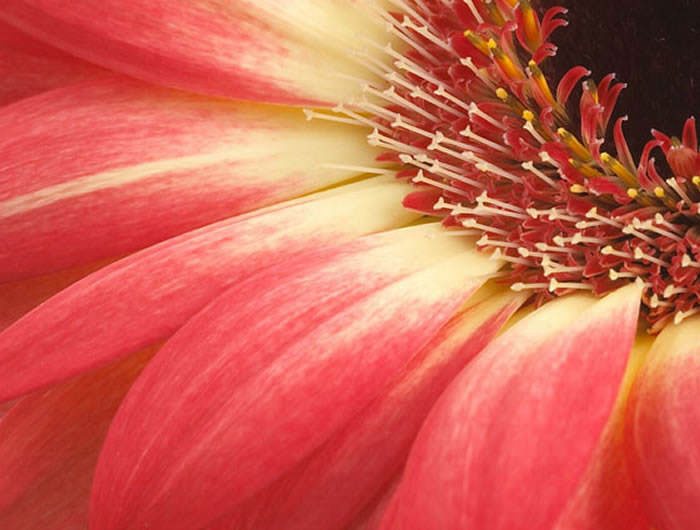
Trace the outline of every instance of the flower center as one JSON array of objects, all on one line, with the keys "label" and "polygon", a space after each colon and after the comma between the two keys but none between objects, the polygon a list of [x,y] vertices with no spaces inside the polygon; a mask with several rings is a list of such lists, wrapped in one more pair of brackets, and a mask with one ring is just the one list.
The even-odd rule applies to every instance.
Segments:
[{"label": "flower center", "polygon": [[680,131],[685,120],[700,109],[700,63],[697,59],[697,44],[700,37],[700,4],[695,0],[584,0],[540,0],[542,14],[548,8],[558,5],[568,8],[569,27],[554,36],[553,41],[558,47],[557,53],[544,69],[558,78],[574,65],[581,64],[591,69],[597,78],[614,71],[618,80],[628,84],[619,101],[616,113],[630,115],[630,120],[626,128],[628,141],[635,156],[639,156],[652,128],[664,131]]},{"label": "flower center", "polygon": [[[588,61],[580,41],[600,41],[591,34],[564,42],[560,60],[551,35],[566,33],[565,9],[555,5],[539,13],[532,0],[388,0],[395,10],[376,9],[392,43],[355,56],[374,77],[373,81],[361,80],[363,97],[335,109],[347,119],[372,128],[368,143],[385,150],[379,159],[416,185],[416,191],[405,198],[404,206],[443,218],[443,225],[455,235],[474,236],[477,246],[505,264],[501,274],[514,290],[531,292],[535,304],[579,289],[602,295],[635,280],[644,287],[643,308],[652,332],[700,312],[700,159],[694,118],[686,120],[680,139],[656,131],[633,145],[644,147],[633,155],[623,131],[627,118],[613,119],[618,99],[626,86],[611,75],[595,77],[582,65]],[[631,65],[643,60],[644,53],[615,52],[607,48],[610,54]],[[642,107],[641,116],[630,116],[630,121],[650,118],[648,101],[637,96],[633,101]],[[598,20],[593,24],[609,34],[616,30]],[[576,0],[585,13],[598,5]],[[688,79],[678,81],[687,90]]]}]

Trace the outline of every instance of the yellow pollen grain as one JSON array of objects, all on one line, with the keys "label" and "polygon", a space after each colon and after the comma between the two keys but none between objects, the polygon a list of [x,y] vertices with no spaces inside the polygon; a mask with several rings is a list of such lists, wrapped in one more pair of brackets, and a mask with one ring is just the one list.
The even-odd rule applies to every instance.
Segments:
[{"label": "yellow pollen grain", "polygon": [[508,92],[504,89],[500,87],[496,89],[496,96],[503,101],[507,101],[508,97]]},{"label": "yellow pollen grain", "polygon": [[694,176],[692,179],[692,183],[697,186],[700,187],[700,176]]},{"label": "yellow pollen grain", "polygon": [[522,114],[523,119],[527,121],[528,122],[532,122],[535,118],[535,116],[533,112],[529,110],[525,110]]},{"label": "yellow pollen grain", "polygon": [[629,188],[628,190],[627,188],[627,194],[629,198],[634,199],[638,197],[639,193],[637,189],[633,188]]},{"label": "yellow pollen grain", "polygon": [[579,184],[574,184],[569,188],[572,193],[579,194],[586,193],[586,189],[583,185]]},{"label": "yellow pollen grain", "polygon": [[659,186],[658,186],[654,188],[654,195],[658,198],[662,198],[665,196],[665,192],[663,188]]}]

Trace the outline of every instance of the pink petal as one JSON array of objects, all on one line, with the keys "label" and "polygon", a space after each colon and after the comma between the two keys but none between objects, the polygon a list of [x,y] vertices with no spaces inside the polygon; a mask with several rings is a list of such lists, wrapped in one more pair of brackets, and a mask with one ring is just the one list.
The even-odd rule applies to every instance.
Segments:
[{"label": "pink petal", "polygon": [[349,51],[358,46],[357,35],[368,36],[377,27],[361,4],[334,0],[232,0],[224,2],[193,0],[174,2],[167,0],[72,0],[68,8],[64,0],[5,0],[0,9],[0,17],[36,37],[86,60],[150,82],[210,95],[280,103],[338,102],[347,100],[358,91],[356,84],[338,76],[340,72],[354,76],[360,72]]},{"label": "pink petal", "polygon": [[105,75],[105,70],[71,56],[32,38],[4,22],[0,21],[0,106],[56,88]]},{"label": "pink petal", "polygon": [[424,424],[413,447],[402,482],[383,523],[385,529],[453,530],[471,528],[495,530],[538,529],[552,528],[582,479],[614,404],[636,330],[640,290],[633,284],[610,295],[601,301],[582,295],[554,300],[521,321],[491,344],[453,382],[437,404]]},{"label": "pink petal", "polygon": [[87,527],[89,493],[97,457],[112,417],[131,383],[154,351],[144,351],[118,364],[80,378],[45,392],[23,398],[0,422],[0,505],[0,528],[11,530],[71,530]]},{"label": "pink petal", "polygon": [[375,502],[368,507],[364,512],[353,524],[349,526],[347,530],[380,530],[383,518],[388,508],[401,480],[401,476],[397,475],[389,484]]},{"label": "pink petal", "polygon": [[89,265],[23,281],[0,284],[0,333],[9,326],[31,310],[52,296],[103,265],[103,263]]},{"label": "pink petal", "polygon": [[327,163],[370,165],[375,155],[360,128],[321,122],[306,122],[301,112],[211,100],[146,86],[122,79],[114,78],[53,91],[0,109],[0,243],[0,281],[12,280],[125,254],[211,222],[313,191],[352,177],[357,171],[327,168]]},{"label": "pink petal", "polygon": [[633,476],[629,467],[629,453],[625,443],[624,428],[630,390],[652,343],[651,337],[643,335],[636,340],[613,413],[610,418],[587,471],[575,494],[556,525],[554,530],[649,530],[652,526],[648,518],[643,501],[638,492],[639,487]]},{"label": "pink petal", "polygon": [[265,491],[252,499],[231,515],[212,525],[212,529],[216,528],[297,530],[315,528],[343,530],[378,493],[389,478],[399,473],[406,459],[411,443],[432,405],[452,379],[493,337],[522,302],[525,297],[508,291],[500,293],[485,289],[486,300],[476,301],[460,313],[432,339],[430,343],[410,361],[400,378],[311,456]]},{"label": "pink petal", "polygon": [[629,448],[632,455],[637,486],[642,495],[654,526],[660,530],[686,530],[700,527],[700,409],[697,404],[700,390],[700,319],[693,318],[676,325],[668,325],[655,341],[645,365],[633,389],[628,420]]},{"label": "pink petal", "polygon": [[363,234],[400,226],[415,217],[399,206],[406,187],[398,183],[371,181],[324,194],[261,214],[228,220],[174,239],[115,263],[91,275],[55,296],[0,334],[0,402],[115,360],[168,337],[228,286],[240,282],[258,270],[270,265],[283,263],[301,251],[327,247]]},{"label": "pink petal", "polygon": [[96,530],[147,526],[175,530],[207,526],[287,472],[369,405],[431,338],[483,279],[483,275],[501,266],[465,248],[463,242],[444,234],[440,227],[428,225],[373,236],[336,252],[331,260],[312,255],[260,273],[230,289],[180,330],[165,346],[134,385],[114,421],[98,465],[91,508],[91,526]]}]

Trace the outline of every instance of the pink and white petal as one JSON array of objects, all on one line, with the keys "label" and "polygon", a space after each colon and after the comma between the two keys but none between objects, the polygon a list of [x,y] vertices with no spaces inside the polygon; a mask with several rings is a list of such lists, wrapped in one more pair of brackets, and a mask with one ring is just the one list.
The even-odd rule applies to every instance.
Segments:
[{"label": "pink and white petal", "polygon": [[330,259],[312,255],[275,269],[267,269],[232,288],[192,319],[161,350],[130,391],[112,425],[99,462],[94,485],[90,523],[95,530],[143,526],[177,529],[206,527],[292,469],[365,408],[390,384],[479,284],[500,265],[470,250],[433,224],[367,237],[336,251]]},{"label": "pink and white petal", "polygon": [[552,528],[582,479],[613,407],[636,331],[640,292],[636,284],[616,291],[600,301],[588,296],[578,295],[555,300],[526,317],[489,345],[453,382],[440,399],[424,424],[412,449],[401,484],[384,519],[382,529],[454,530],[468,528],[509,529]]},{"label": "pink and white petal", "polygon": [[335,184],[358,174],[356,170],[337,167],[342,164],[371,165],[377,152],[367,145],[364,129],[316,120],[307,123],[301,111],[205,99],[114,77],[56,90],[0,109],[0,237],[0,281],[13,280],[132,252],[193,228]]},{"label": "pink and white petal", "polygon": [[683,530],[700,527],[700,415],[698,400],[700,387],[700,318],[694,317],[679,324],[667,326],[655,341],[649,354],[649,358],[633,388],[629,413],[627,419],[629,449],[633,459],[633,469],[639,490],[642,495],[654,526],[660,530]]},{"label": "pink and white petal", "polygon": [[556,530],[648,530],[652,527],[638,491],[639,487],[629,468],[629,457],[625,441],[625,418],[628,408],[630,391],[654,339],[644,333],[636,338],[615,407],[584,478],[556,526]]},{"label": "pink and white petal", "polygon": [[372,19],[365,2],[350,2],[343,0],[233,0],[225,2],[212,2],[208,0],[101,0],[73,0],[69,10],[63,0],[5,0],[0,10],[0,17],[33,36],[83,59],[116,71],[154,83],[209,95],[286,104],[340,103],[359,93],[358,85],[339,75],[366,75],[366,68],[361,69],[353,59],[352,51],[358,47],[358,34],[367,37],[381,28]]},{"label": "pink and white petal", "polygon": [[167,338],[226,288],[269,266],[283,269],[287,260],[302,252],[330,247],[368,233],[400,227],[417,217],[401,207],[400,202],[407,189],[405,185],[382,177],[315,195],[253,215],[227,220],[178,237],[119,261],[87,277],[50,299],[0,334],[0,401],[7,400],[113,361]]},{"label": "pink and white petal", "polygon": [[119,363],[46,391],[23,398],[0,422],[0,501],[0,527],[9,530],[71,530],[87,527],[90,488],[99,451],[111,420],[125,393],[154,351],[143,351]]},{"label": "pink and white petal", "polygon": [[510,291],[501,292],[493,288],[484,288],[466,308],[460,311],[409,363],[395,382],[312,455],[273,485],[215,524],[211,528],[229,528],[257,530],[322,528],[326,530],[341,530],[347,527],[378,494],[390,479],[400,473],[413,440],[430,409],[443,390],[460,370],[483,349],[524,300],[524,296]]},{"label": "pink and white petal", "polygon": [[56,88],[106,75],[108,71],[69,55],[29,36],[0,20],[0,106]]}]

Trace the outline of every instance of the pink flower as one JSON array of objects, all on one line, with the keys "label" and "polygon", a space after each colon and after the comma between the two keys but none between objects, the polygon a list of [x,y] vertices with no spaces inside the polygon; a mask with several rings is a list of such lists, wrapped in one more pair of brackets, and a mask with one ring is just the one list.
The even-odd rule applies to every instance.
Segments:
[{"label": "pink flower", "polygon": [[256,0],[75,0],[5,0],[0,12],[0,354],[0,529],[355,529],[688,529],[700,526],[700,422],[696,412],[699,261],[697,226],[700,163],[694,119],[687,120],[680,139],[656,131],[645,145],[634,135],[631,149],[614,113],[623,85],[609,75],[596,84],[581,65],[555,66],[554,31],[566,25],[564,9],[522,0]]}]

